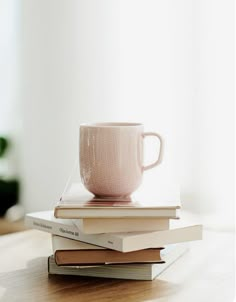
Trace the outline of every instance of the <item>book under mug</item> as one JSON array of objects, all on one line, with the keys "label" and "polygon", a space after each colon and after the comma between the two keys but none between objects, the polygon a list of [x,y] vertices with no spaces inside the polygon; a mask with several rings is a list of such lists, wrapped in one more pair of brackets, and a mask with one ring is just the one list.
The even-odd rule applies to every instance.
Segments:
[{"label": "book under mug", "polygon": [[73,219],[82,218],[179,218],[179,210],[181,206],[179,195],[178,193],[163,192],[165,193],[157,192],[147,192],[147,194],[137,192],[129,197],[117,198],[100,198],[96,197],[85,189],[82,184],[72,184],[67,194],[63,194],[63,195],[54,208],[54,217],[59,218]]}]

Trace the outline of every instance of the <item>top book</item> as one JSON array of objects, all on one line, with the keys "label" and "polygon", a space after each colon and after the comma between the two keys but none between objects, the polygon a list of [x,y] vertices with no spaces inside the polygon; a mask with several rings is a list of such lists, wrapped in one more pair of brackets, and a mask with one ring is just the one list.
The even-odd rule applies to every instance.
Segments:
[{"label": "top book", "polygon": [[161,218],[179,218],[178,211],[181,205],[179,196],[176,192],[171,195],[169,191],[165,194],[156,191],[154,195],[149,193],[145,194],[138,192],[134,194],[129,198],[108,198],[102,199],[96,197],[86,190],[81,184],[77,185],[73,184],[68,193],[61,198],[54,208],[54,216],[57,218],[70,218],[74,219],[79,218],[136,218],[144,217]]}]

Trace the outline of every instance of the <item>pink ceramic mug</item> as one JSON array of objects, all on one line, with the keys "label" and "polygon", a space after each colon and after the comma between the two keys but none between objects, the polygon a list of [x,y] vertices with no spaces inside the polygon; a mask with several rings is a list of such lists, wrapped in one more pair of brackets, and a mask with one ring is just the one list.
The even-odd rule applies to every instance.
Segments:
[{"label": "pink ceramic mug", "polygon": [[[80,174],[83,183],[88,190],[95,195],[101,197],[117,197],[128,196],[136,190],[141,185],[143,172],[156,166],[161,163],[162,157],[163,141],[159,134],[151,132],[144,132],[144,128],[142,124],[138,123],[96,123],[94,124],[82,124],[80,128]],[[160,145],[157,160],[153,163],[143,167],[143,139],[147,136],[153,136],[159,139]]]}]

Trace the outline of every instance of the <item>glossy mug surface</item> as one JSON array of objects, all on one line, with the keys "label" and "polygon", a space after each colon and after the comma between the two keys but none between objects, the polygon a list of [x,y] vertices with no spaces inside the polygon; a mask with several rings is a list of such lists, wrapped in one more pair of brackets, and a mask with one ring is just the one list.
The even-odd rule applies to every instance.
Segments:
[{"label": "glossy mug surface", "polygon": [[[82,182],[87,189],[96,196],[103,197],[117,197],[128,196],[136,190],[141,185],[143,172],[156,166],[161,163],[162,157],[162,149],[163,143],[160,135],[153,132],[144,132],[144,126],[139,123],[97,123],[93,124],[84,124],[80,125],[80,142],[79,146],[80,162],[80,173]],[[143,141],[146,136],[154,136],[160,140],[160,147],[157,155],[157,159],[154,163],[147,166],[143,166]]]}]

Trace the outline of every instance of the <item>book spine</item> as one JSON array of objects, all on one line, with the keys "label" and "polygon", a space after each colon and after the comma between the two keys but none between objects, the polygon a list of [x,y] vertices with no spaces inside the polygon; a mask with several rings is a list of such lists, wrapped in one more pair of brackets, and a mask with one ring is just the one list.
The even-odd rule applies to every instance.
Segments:
[{"label": "book spine", "polygon": [[42,219],[38,218],[27,217],[25,220],[25,225],[30,228],[35,229],[64,237],[76,240],[79,240],[79,232],[76,226],[71,226],[58,223],[55,223],[50,221],[46,221]]}]

